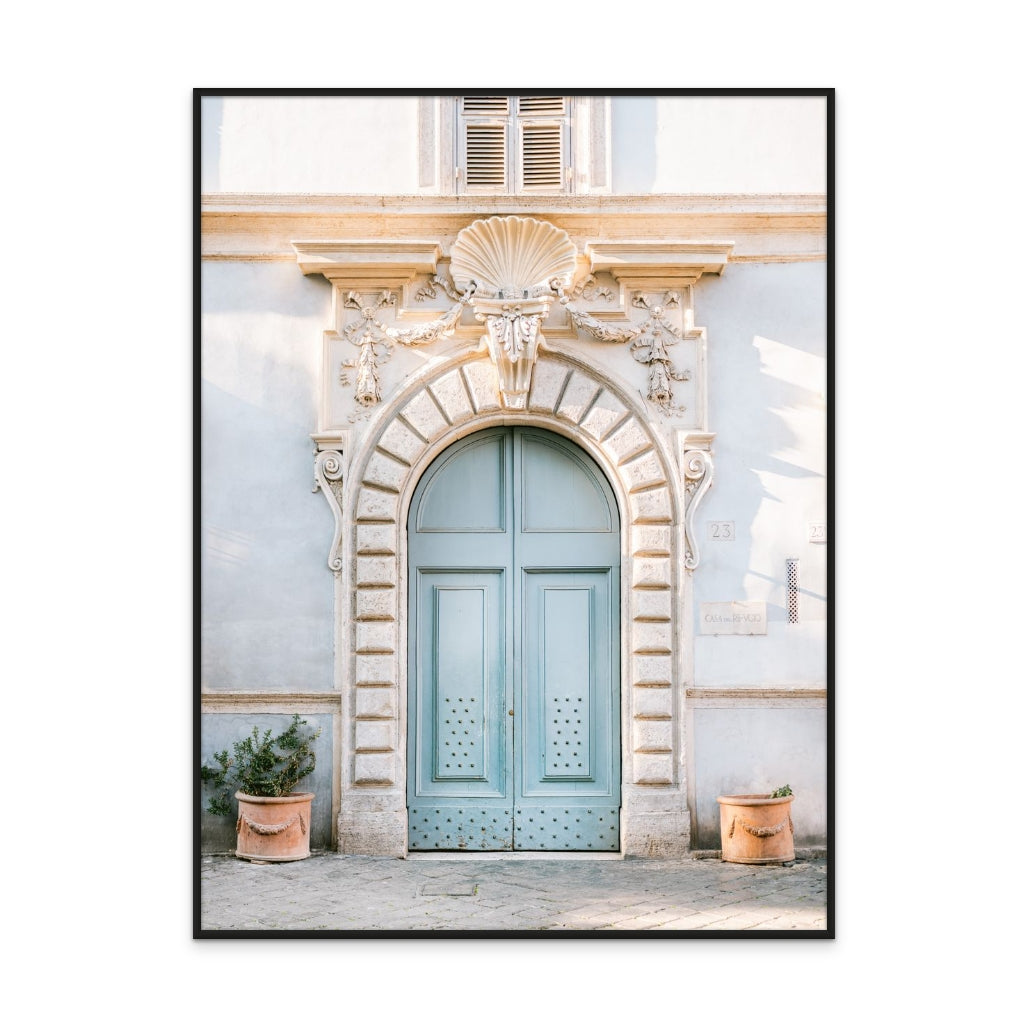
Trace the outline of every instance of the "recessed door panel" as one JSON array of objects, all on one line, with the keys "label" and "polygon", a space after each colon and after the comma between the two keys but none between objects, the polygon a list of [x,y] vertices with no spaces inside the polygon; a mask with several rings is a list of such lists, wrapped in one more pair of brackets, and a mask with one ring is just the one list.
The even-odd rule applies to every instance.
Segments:
[{"label": "recessed door panel", "polygon": [[566,446],[570,443],[551,435],[522,435],[520,448],[521,528],[524,532],[548,531],[569,533],[610,532],[612,527],[610,509],[600,482],[592,468],[578,458]]},{"label": "recessed door panel", "polygon": [[503,573],[458,574],[424,574],[419,587],[429,604],[422,618],[422,627],[432,635],[431,664],[423,665],[421,733],[420,750],[431,753],[431,777],[423,780],[422,792],[436,791],[439,784],[454,780],[474,784],[463,788],[468,792],[493,792],[505,796],[502,775],[502,720],[498,714],[504,661],[500,630],[503,619]]},{"label": "recessed door panel", "polygon": [[[589,458],[564,439],[528,428],[496,428],[458,442],[427,471],[414,495],[409,516],[409,848],[418,849],[619,850],[620,759],[619,692],[619,518],[610,487]],[[493,494],[459,501],[459,491],[483,486],[499,493],[500,509],[493,507]]]},{"label": "recessed door panel", "polygon": [[487,435],[479,438],[472,438],[449,455],[444,453],[441,471],[430,475],[417,508],[417,532],[502,532],[505,528],[506,501],[504,463],[506,444],[502,437]]}]

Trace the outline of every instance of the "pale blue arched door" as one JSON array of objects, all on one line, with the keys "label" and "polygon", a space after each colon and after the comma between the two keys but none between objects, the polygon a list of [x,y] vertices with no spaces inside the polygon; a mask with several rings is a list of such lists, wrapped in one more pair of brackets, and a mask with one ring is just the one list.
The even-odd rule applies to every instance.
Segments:
[{"label": "pale blue arched door", "polygon": [[619,602],[620,529],[618,510],[608,483],[591,459],[574,444],[552,433],[525,427],[503,427],[474,433],[444,451],[417,486],[409,511],[409,694],[408,773],[409,848],[413,850],[619,850],[620,789]]}]

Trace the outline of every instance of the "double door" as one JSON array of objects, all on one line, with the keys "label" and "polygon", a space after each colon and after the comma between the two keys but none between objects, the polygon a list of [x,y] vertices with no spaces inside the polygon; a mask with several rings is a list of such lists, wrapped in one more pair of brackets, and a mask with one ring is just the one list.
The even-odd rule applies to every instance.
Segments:
[{"label": "double door", "polygon": [[417,486],[409,514],[409,692],[408,771],[409,848],[413,850],[619,850],[620,764],[619,635],[619,515],[611,490],[598,468],[577,446],[554,434],[530,428],[508,427],[481,431],[458,442],[439,457]]}]

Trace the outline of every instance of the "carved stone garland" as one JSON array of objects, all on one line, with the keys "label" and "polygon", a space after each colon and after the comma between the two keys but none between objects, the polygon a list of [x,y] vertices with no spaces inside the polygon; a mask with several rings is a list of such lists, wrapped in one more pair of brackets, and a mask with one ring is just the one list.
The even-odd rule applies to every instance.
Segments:
[{"label": "carved stone garland", "polygon": [[452,334],[466,304],[472,293],[469,288],[442,317],[428,323],[405,329],[386,328],[377,317],[379,310],[395,305],[396,300],[390,290],[380,292],[375,302],[369,305],[357,291],[348,291],[344,301],[345,307],[359,309],[363,319],[347,326],[343,332],[348,341],[359,347],[359,357],[344,363],[341,384],[355,383],[355,401],[364,406],[374,406],[381,400],[379,367],[390,358],[393,343],[409,346],[425,345]]},{"label": "carved stone garland", "polygon": [[576,328],[583,330],[598,341],[614,344],[630,343],[629,350],[637,362],[650,365],[650,373],[647,394],[648,399],[662,409],[678,413],[685,412],[685,406],[675,406],[671,381],[687,381],[691,379],[691,371],[677,371],[666,349],[676,344],[682,337],[666,317],[667,309],[681,304],[676,291],[666,292],[661,304],[651,305],[645,293],[636,293],[632,299],[632,306],[649,310],[649,318],[637,325],[624,328],[610,326],[578,308],[571,303],[560,281],[552,281],[552,286]]},{"label": "carved stone garland", "polygon": [[[630,305],[649,314],[641,323],[615,327],[578,308],[572,300],[609,297],[610,293],[592,274],[572,285],[578,254],[566,233],[547,222],[513,216],[478,219],[459,233],[451,249],[450,281],[436,273],[415,295],[416,302],[435,298],[440,288],[454,301],[450,309],[434,321],[404,329],[385,326],[378,314],[397,305],[393,292],[384,288],[370,299],[353,290],[346,292],[344,307],[358,310],[362,316],[343,329],[344,337],[359,349],[358,357],[344,363],[340,382],[355,385],[355,401],[368,408],[381,402],[380,366],[390,358],[393,344],[421,347],[453,334],[468,304],[485,327],[485,344],[498,373],[500,401],[504,408],[518,410],[526,407],[534,367],[551,301],[556,297],[576,328],[604,344],[626,344],[634,360],[649,366],[647,400],[668,414],[685,412],[685,407],[675,404],[672,383],[691,380],[691,371],[677,371],[667,350],[685,337],[668,318],[668,311],[682,305],[677,291],[664,291],[660,302],[652,302],[646,292],[634,291]],[[693,571],[700,559],[693,526],[694,512],[712,484],[711,434],[690,434],[683,455],[686,495],[686,568]],[[328,562],[331,569],[340,572],[342,461],[338,450],[321,450],[316,458],[314,490],[322,489],[335,513],[336,527]]]},{"label": "carved stone garland", "polygon": [[470,304],[478,321],[485,325],[485,343],[499,376],[501,400],[506,409],[523,409],[542,337],[541,326],[549,313],[551,300],[556,296],[577,328],[601,342],[626,345],[634,359],[649,366],[648,400],[664,411],[681,414],[686,408],[675,404],[672,382],[691,380],[691,371],[677,371],[667,350],[683,337],[668,318],[668,310],[681,305],[677,291],[666,291],[661,302],[654,305],[642,291],[633,294],[631,305],[650,314],[640,324],[623,327],[609,325],[573,305],[572,298],[593,298],[610,294],[591,274],[572,289],[578,253],[566,233],[547,222],[511,216],[479,219],[460,232],[451,249],[451,282],[436,274],[415,294],[416,301],[435,298],[439,287],[454,300],[454,305],[437,320],[403,330],[385,326],[378,317],[381,310],[397,305],[393,292],[384,289],[371,302],[355,291],[348,291],[343,305],[359,310],[361,317],[343,329],[345,338],[360,349],[358,357],[344,363],[341,383],[355,386],[355,400],[368,408],[381,401],[379,367],[391,357],[392,345],[423,346],[454,333],[466,305]]}]

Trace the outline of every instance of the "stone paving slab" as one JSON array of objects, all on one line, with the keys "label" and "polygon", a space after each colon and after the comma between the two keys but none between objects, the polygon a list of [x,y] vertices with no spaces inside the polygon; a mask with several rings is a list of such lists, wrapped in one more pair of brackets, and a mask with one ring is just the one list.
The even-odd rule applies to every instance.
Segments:
[{"label": "stone paving slab", "polygon": [[294,863],[260,864],[224,855],[204,855],[200,861],[198,937],[265,934],[399,937],[403,933],[436,932],[440,936],[485,932],[501,937],[524,937],[538,933],[588,934],[646,931],[659,934],[811,932],[825,939],[827,935],[827,862],[821,859],[799,860],[792,865],[737,865],[714,859],[647,860],[533,859],[435,859],[420,857],[403,860],[324,853]]}]

